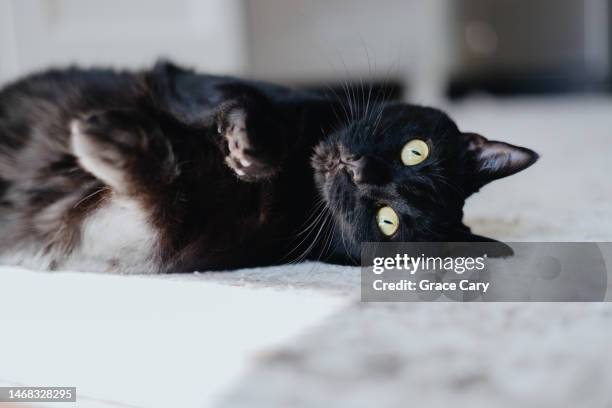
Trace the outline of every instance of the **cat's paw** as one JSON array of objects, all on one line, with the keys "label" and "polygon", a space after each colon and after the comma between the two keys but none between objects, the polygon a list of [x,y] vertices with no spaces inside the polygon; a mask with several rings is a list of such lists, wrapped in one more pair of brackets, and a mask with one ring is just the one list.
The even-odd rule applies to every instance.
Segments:
[{"label": "cat's paw", "polygon": [[251,134],[252,130],[247,129],[247,113],[242,107],[235,107],[228,111],[224,116],[223,121],[219,126],[218,131],[223,137],[227,146],[227,154],[225,158],[225,162],[234,172],[238,177],[246,181],[253,181],[269,179],[276,174],[276,167],[268,157],[258,151]]},{"label": "cat's paw", "polygon": [[143,182],[166,182],[174,178],[178,173],[171,147],[163,137],[160,130],[133,111],[104,111],[83,116],[70,122],[70,149],[82,168],[117,191],[122,192],[133,190],[135,185],[139,185]]},{"label": "cat's paw", "polygon": [[104,129],[94,115],[80,119],[75,119],[70,122],[70,148],[82,168],[106,184],[119,190],[123,190],[127,182],[123,168],[125,167],[124,158],[119,145],[114,144],[109,138],[105,137]]}]

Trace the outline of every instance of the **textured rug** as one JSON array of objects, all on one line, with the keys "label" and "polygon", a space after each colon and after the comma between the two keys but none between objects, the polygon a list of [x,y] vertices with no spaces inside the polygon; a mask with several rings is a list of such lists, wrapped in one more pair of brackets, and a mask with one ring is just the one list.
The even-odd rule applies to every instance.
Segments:
[{"label": "textured rug", "polygon": [[[544,303],[463,304],[403,303],[384,304],[362,303],[356,300],[307,334],[265,355],[224,399],[222,407],[290,406],[295,407],[404,407],[408,405],[434,407],[601,407],[612,406],[612,304]],[[523,173],[493,183],[469,200],[466,210],[467,223],[478,233],[509,241],[612,241],[612,100],[595,98],[576,99],[478,100],[447,109],[463,131],[478,131],[487,137],[530,147],[541,154],[540,162]],[[303,287],[326,290],[348,296],[352,287],[357,298],[359,271],[318,266],[305,275],[296,269],[280,270],[269,269],[266,274],[239,271],[235,278],[249,285]],[[210,279],[225,280],[233,278],[210,275]],[[612,254],[607,253],[606,265],[612,265]],[[265,276],[274,275],[270,282]]]}]

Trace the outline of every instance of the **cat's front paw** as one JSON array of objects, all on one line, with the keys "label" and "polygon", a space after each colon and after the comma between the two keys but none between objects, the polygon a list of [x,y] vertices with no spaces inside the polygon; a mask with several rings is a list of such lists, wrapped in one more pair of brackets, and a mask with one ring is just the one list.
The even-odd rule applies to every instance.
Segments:
[{"label": "cat's front paw", "polygon": [[277,168],[263,153],[259,151],[253,140],[251,132],[254,131],[247,128],[247,112],[242,108],[234,108],[225,114],[223,121],[218,130],[225,140],[228,152],[225,158],[225,162],[235,173],[240,178],[246,181],[254,181],[263,180],[271,178],[276,174]]}]

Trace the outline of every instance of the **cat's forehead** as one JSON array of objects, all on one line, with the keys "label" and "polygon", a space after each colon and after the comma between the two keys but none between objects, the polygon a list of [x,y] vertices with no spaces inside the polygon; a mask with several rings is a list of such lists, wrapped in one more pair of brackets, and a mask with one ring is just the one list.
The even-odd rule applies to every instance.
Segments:
[{"label": "cat's forehead", "polygon": [[456,145],[455,141],[461,140],[455,136],[460,133],[454,121],[447,115],[438,109],[427,107],[402,103],[388,103],[377,107],[373,112],[367,112],[363,119],[350,123],[343,131],[336,134],[343,145],[357,150],[372,149],[382,151],[390,151],[399,149],[412,139],[423,139],[432,146],[445,146],[445,149]]},{"label": "cat's forehead", "polygon": [[453,120],[440,110],[433,108],[415,105],[395,103],[384,106],[382,110],[382,120],[391,125],[389,130],[420,131],[430,133],[434,135],[437,133],[446,133],[450,131],[456,131],[457,127]]}]

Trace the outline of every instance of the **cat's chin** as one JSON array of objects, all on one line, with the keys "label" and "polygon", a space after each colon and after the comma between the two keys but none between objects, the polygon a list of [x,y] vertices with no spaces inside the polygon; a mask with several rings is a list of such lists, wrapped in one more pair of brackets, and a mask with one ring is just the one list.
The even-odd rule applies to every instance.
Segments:
[{"label": "cat's chin", "polygon": [[350,225],[347,224],[350,217],[350,213],[356,204],[356,200],[357,188],[346,171],[340,169],[329,176],[329,180],[320,187],[324,199],[328,208],[340,227],[344,229],[351,229]]}]

